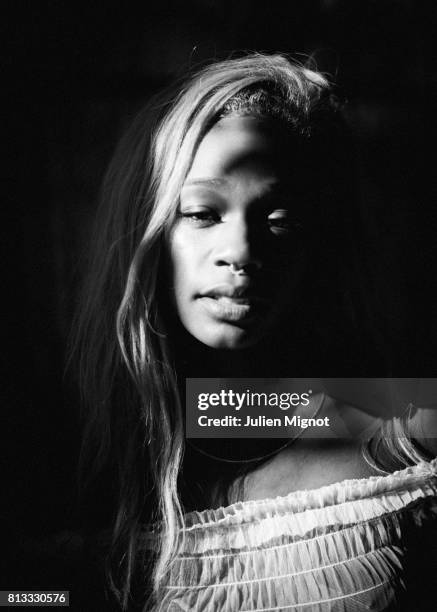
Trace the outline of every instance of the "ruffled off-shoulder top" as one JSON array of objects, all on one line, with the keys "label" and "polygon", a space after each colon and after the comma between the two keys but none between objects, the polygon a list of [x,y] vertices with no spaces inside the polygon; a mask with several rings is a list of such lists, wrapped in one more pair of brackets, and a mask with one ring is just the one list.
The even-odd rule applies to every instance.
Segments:
[{"label": "ruffled off-shoulder top", "polygon": [[345,481],[313,490],[294,492],[284,497],[236,503],[224,508],[189,513],[186,517],[183,546],[162,589],[156,611],[223,612],[333,612],[408,610],[437,610],[436,590],[437,576],[437,459],[384,476]]}]

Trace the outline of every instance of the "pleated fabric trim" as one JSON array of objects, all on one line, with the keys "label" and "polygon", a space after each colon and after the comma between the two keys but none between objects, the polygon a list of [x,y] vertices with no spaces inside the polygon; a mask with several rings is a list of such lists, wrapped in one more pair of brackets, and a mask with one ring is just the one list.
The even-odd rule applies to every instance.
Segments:
[{"label": "pleated fabric trim", "polygon": [[[356,506],[350,503],[360,500],[371,500],[379,507],[378,500],[384,504],[386,511],[397,510],[419,497],[436,494],[437,458],[429,462],[424,462],[392,473],[386,476],[375,476],[359,479],[349,479],[311,490],[297,490],[285,496],[240,502],[224,507],[191,512],[185,515],[185,533],[198,529],[212,529],[222,526],[257,521],[286,514],[322,510],[328,513],[335,507],[342,506],[340,512],[345,519],[349,511]],[[366,520],[368,513],[364,513],[361,520]]]},{"label": "pleated fabric trim", "polygon": [[435,537],[437,510],[437,459],[384,476],[343,481],[314,490],[294,492],[284,497],[235,503],[225,508],[187,514],[181,550],[172,566],[155,610],[170,612],[182,611],[211,612],[271,612],[276,611],[347,612],[364,609],[382,611],[399,604],[405,596],[405,562],[409,541],[419,533]]}]

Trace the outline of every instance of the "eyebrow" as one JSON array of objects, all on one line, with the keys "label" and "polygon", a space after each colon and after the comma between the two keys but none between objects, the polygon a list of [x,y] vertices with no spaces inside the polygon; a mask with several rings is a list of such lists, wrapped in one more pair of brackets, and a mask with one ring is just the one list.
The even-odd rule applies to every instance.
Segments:
[{"label": "eyebrow", "polygon": [[[182,188],[187,187],[194,186],[217,187],[223,187],[227,185],[229,181],[226,178],[202,177],[200,178],[187,179],[182,186]],[[268,191],[265,195],[283,195],[286,191],[286,186],[281,182],[273,182],[269,187]]]},{"label": "eyebrow", "polygon": [[204,177],[206,178],[199,178],[187,179],[184,183],[182,187],[201,185],[200,186],[220,187],[224,185],[228,182],[225,178],[210,178]]}]

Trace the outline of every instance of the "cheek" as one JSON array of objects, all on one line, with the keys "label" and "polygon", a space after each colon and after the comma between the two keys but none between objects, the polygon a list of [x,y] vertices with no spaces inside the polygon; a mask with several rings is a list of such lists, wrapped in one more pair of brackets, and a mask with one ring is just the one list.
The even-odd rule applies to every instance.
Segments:
[{"label": "cheek", "polygon": [[191,233],[180,227],[175,229],[171,235],[168,248],[168,259],[169,277],[174,298],[176,301],[191,291],[205,258],[199,245],[195,237]]}]

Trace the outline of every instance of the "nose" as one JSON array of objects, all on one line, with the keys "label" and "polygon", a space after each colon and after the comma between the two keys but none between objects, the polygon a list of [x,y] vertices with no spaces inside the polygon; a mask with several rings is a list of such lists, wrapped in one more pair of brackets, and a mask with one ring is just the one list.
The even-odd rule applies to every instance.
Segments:
[{"label": "nose", "polygon": [[254,253],[254,237],[248,222],[243,216],[239,216],[233,219],[229,219],[221,224],[221,229],[220,234],[217,238],[217,242],[215,252],[215,265],[220,266],[228,266],[231,273],[236,274],[249,274],[259,270],[262,266],[262,262],[260,257]]}]

